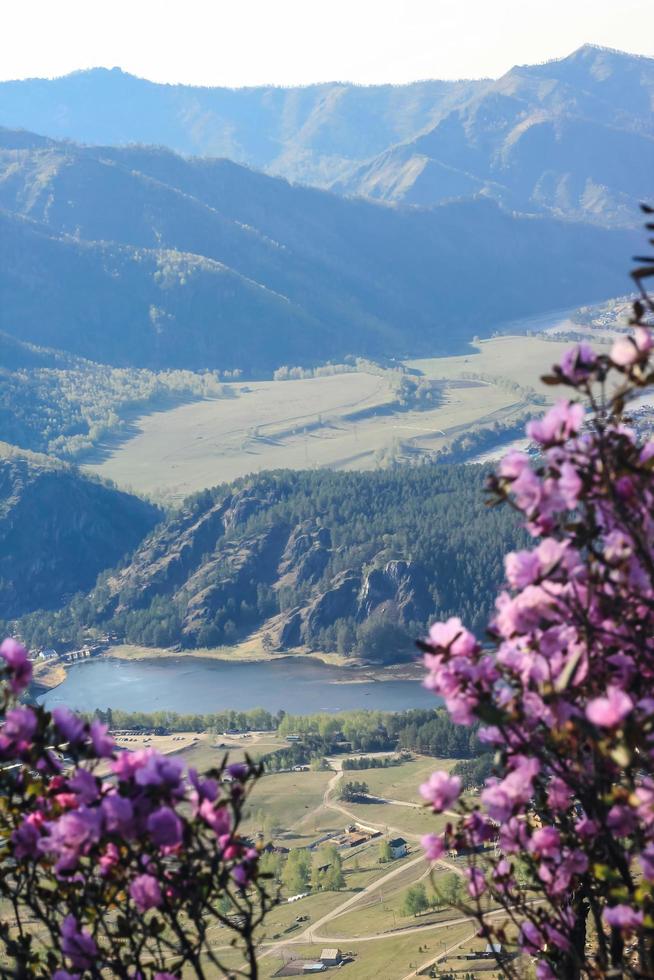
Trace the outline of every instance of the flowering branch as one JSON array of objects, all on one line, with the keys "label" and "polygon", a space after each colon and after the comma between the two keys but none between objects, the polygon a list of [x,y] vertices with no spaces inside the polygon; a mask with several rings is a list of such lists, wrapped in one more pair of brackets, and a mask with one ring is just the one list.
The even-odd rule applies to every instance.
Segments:
[{"label": "flowering branch", "polygon": [[[109,975],[123,978],[169,980],[182,974],[204,978],[209,966],[228,976],[217,949],[240,944],[243,966],[230,967],[229,976],[257,977],[255,933],[275,898],[268,894],[266,876],[258,874],[259,852],[240,832],[244,808],[261,768],[251,762],[229,765],[227,759],[204,775],[150,749],[119,753],[106,727],[95,720],[89,724],[62,707],[49,712],[16,701],[31,679],[31,666],[24,648],[11,638],[0,646],[3,683],[0,732],[0,896],[5,910],[0,922],[0,941],[13,966],[0,969],[0,976],[54,977],[58,980]],[[224,938],[214,943],[210,934],[219,927]]]},{"label": "flowering branch", "polygon": [[[509,503],[521,516],[535,547],[505,556],[507,589],[498,596],[489,634],[492,646],[482,646],[457,618],[435,624],[424,644],[427,687],[443,698],[452,719],[461,724],[482,723],[478,738],[495,747],[495,770],[478,797],[462,795],[459,779],[438,772],[420,789],[436,813],[455,806],[458,814],[441,835],[428,835],[424,841],[428,857],[435,861],[449,848],[468,853],[468,910],[479,922],[481,935],[496,943],[516,942],[520,951],[536,958],[538,979],[621,976],[654,977],[654,442],[640,440],[625,413],[628,405],[654,383],[651,332],[645,316],[654,306],[645,298],[634,303],[633,334],[617,339],[608,354],[597,354],[584,342],[570,350],[544,381],[571,389],[572,398],[558,401],[543,418],[528,424],[527,433],[540,449],[536,461],[517,451],[506,455],[489,485],[493,503]],[[501,966],[506,976],[518,976],[515,964],[502,953]],[[654,262],[637,271],[637,280],[654,273]],[[504,909],[504,917],[488,917],[490,907]]]}]

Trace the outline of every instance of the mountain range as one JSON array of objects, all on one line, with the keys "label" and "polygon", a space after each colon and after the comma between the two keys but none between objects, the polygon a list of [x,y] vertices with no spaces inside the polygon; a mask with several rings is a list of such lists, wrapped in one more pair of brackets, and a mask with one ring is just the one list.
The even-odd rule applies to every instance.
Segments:
[{"label": "mountain range", "polygon": [[533,66],[516,66],[498,80],[417,82],[409,85],[359,86],[335,83],[294,88],[263,87],[232,89],[156,84],[118,70],[93,69],[54,79],[33,79],[0,83],[0,124],[89,143],[165,145],[183,154],[228,158],[286,178],[345,193],[422,206],[481,194],[502,201],[507,207],[608,224],[633,225],[638,221],[635,203],[651,194],[651,175],[654,168],[654,60],[587,45],[565,58]]},{"label": "mountain range", "polygon": [[0,131],[0,330],[19,339],[118,366],[242,369],[249,373],[267,372],[283,364],[313,364],[351,354],[380,357],[459,352],[475,334],[486,334],[503,322],[623,293],[627,264],[638,240],[634,233],[548,217],[518,214],[483,196],[422,209],[343,197],[332,192],[296,185],[224,159],[185,158],[164,149],[140,147],[88,147],[7,129]]}]

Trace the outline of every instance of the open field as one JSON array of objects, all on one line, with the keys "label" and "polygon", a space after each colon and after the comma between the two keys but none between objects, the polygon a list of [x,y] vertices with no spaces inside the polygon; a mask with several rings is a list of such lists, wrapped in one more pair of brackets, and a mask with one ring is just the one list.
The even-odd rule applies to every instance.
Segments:
[{"label": "open field", "polygon": [[337,469],[372,469],[396,461],[411,461],[446,448],[455,437],[476,428],[512,422],[528,411],[538,412],[538,399],[553,400],[559,393],[540,384],[539,377],[571,345],[567,342],[524,336],[500,337],[477,342],[466,355],[406,361],[406,367],[430,380],[442,382],[440,404],[428,409],[392,410],[395,399],[390,374],[353,373],[301,380],[255,382],[233,386],[239,397],[199,401],[146,415],[135,421],[136,434],[124,442],[101,447],[85,468],[115,481],[119,486],[177,501],[197,490],[265,469],[327,467]]},{"label": "open field", "polygon": [[496,379],[525,388],[532,387],[541,395],[552,401],[559,397],[561,392],[541,384],[540,378],[572,346],[570,341],[547,340],[542,337],[510,335],[478,341],[471,345],[471,354],[405,361],[407,367],[417,370],[427,377],[436,380],[451,380],[473,375]]},{"label": "open field", "polygon": [[400,765],[384,769],[354,770],[345,771],[344,779],[360,779],[367,783],[371,794],[387,799],[395,799],[403,801],[419,803],[423,802],[418,790],[420,783],[426,780],[433,771],[440,769],[449,770],[455,765],[457,760],[421,756]]}]

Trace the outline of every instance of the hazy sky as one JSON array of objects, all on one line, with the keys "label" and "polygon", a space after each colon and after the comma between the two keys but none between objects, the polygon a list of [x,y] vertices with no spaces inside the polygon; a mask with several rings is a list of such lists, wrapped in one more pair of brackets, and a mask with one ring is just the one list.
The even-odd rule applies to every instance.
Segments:
[{"label": "hazy sky", "polygon": [[90,66],[116,66],[149,79],[213,85],[294,84],[337,79],[366,83],[386,81],[401,82],[417,79],[498,76],[515,64],[532,63],[564,55],[587,42],[654,56],[654,0],[0,0],[0,77],[54,76]]}]

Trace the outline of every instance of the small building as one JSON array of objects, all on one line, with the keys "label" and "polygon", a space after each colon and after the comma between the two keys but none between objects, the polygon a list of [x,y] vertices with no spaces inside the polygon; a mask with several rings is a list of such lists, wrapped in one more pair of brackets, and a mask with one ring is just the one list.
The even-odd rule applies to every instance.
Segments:
[{"label": "small building", "polygon": [[407,853],[407,843],[405,839],[400,837],[389,840],[389,845],[393,859],[399,858],[405,856]]},{"label": "small building", "polygon": [[327,966],[321,962],[304,962],[303,965],[302,970],[304,974],[309,974],[309,975],[320,972],[324,972],[327,970]]},{"label": "small building", "polygon": [[320,957],[320,962],[326,966],[336,966],[342,961],[342,954],[339,948],[326,948],[322,950]]},{"label": "small building", "polygon": [[501,943],[493,942],[488,942],[484,952],[484,956],[488,958],[498,957],[502,957],[504,954],[504,948]]}]

